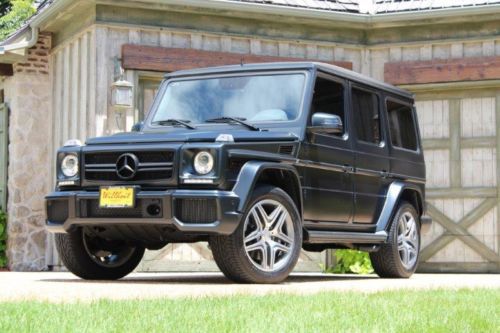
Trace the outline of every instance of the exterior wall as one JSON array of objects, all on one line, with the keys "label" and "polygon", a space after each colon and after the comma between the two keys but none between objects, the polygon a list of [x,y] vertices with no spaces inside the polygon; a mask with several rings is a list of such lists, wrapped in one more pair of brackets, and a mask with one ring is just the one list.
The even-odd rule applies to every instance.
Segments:
[{"label": "exterior wall", "polygon": [[5,96],[11,110],[9,122],[9,132],[10,142],[9,146],[8,189],[9,196],[7,205],[8,221],[8,244],[7,253],[9,260],[9,267],[13,270],[42,270],[46,268],[46,255],[47,235],[45,229],[45,217],[43,199],[49,189],[49,153],[48,144],[50,140],[50,81],[48,69],[48,54],[50,47],[51,39],[50,35],[41,35],[37,44],[28,51],[27,63],[18,63],[14,65],[14,76],[10,77],[4,81]]},{"label": "exterior wall", "polygon": [[[45,165],[50,165],[44,180],[45,193],[53,186],[54,151],[69,138],[84,139],[91,136],[105,135],[130,128],[139,110],[114,110],[110,105],[111,85],[116,79],[116,68],[123,44],[133,44],[206,50],[261,55],[315,59],[322,61],[351,61],[356,71],[384,81],[384,65],[389,62],[463,58],[500,55],[500,39],[487,37],[464,40],[456,39],[383,44],[366,47],[355,44],[339,43],[341,30],[310,40],[270,36],[277,32],[260,30],[258,35],[219,32],[206,32],[168,27],[167,21],[163,27],[143,27],[128,25],[98,23],[87,28],[68,40],[61,42],[51,51],[50,58],[51,95],[52,117],[41,119],[41,124],[51,119],[46,132],[50,134],[49,153]],[[489,143],[497,144],[498,136],[495,129],[499,123],[499,84],[490,89],[486,95],[479,89],[473,90],[467,97],[461,98],[463,83],[442,88],[445,93],[413,87],[405,87],[416,92],[422,135],[424,139],[428,172],[428,198],[439,221],[434,224],[432,232],[423,239],[425,261],[431,263],[481,263],[485,265],[461,265],[469,269],[498,270],[498,265],[494,264],[500,241],[498,223],[498,201],[499,154]],[[168,268],[162,258],[197,262],[202,267],[209,268],[211,264],[205,264],[210,257],[205,248],[186,245],[170,245],[165,251],[150,253],[143,264],[142,269],[152,270]],[[23,230],[30,224],[14,222],[10,231],[12,241],[18,248],[29,247],[23,241],[32,231]],[[9,190],[11,195],[9,212],[17,211],[14,217],[25,214],[15,199],[15,191],[26,187],[17,187],[14,177],[17,170],[11,167]],[[454,240],[453,223],[457,225],[465,221],[458,231],[468,230],[493,252],[481,251],[480,246],[472,240]],[[124,77],[137,89],[142,72],[127,70]],[[12,92],[29,73],[19,72],[7,82]],[[12,251],[10,257],[18,269],[26,269],[26,261],[18,252]],[[469,109],[480,110],[481,117],[470,117]],[[14,137],[16,119],[11,119],[11,141]],[[37,213],[38,201],[29,210]],[[21,122],[22,113],[18,113],[17,127]],[[14,112],[17,103],[12,101],[11,106]],[[26,221],[27,217],[19,217],[19,221]],[[482,173],[470,172],[480,168]],[[319,259],[308,257],[304,261]],[[41,259],[44,253],[37,250]],[[428,269],[438,269],[431,265]],[[34,84],[39,81],[29,80]]]}]

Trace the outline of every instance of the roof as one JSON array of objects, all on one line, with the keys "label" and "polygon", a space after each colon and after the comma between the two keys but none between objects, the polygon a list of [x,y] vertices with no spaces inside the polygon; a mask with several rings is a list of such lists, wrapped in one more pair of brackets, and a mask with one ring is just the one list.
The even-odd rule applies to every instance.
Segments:
[{"label": "roof", "polygon": [[485,6],[495,4],[500,4],[500,0],[224,0],[227,1],[253,3],[281,6],[333,11],[375,15],[377,14],[429,10]]},{"label": "roof", "polygon": [[318,62],[281,62],[257,63],[238,65],[232,65],[185,70],[178,71],[166,74],[165,79],[193,76],[232,73],[252,71],[303,70],[318,70],[324,72],[359,83],[395,94],[408,99],[413,99],[413,94],[405,90],[384,82],[376,80],[365,75],[330,64]]}]

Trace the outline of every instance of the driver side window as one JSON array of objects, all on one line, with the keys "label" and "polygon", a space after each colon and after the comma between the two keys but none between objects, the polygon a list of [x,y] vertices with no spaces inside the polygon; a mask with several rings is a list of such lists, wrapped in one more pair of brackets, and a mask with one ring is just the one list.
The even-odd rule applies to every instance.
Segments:
[{"label": "driver side window", "polygon": [[346,130],[345,125],[344,102],[344,88],[342,84],[322,77],[317,77],[315,85],[313,98],[311,106],[311,118],[314,113],[320,113],[318,112],[339,116],[343,125],[343,133],[330,134],[333,136],[342,137],[345,133]]}]

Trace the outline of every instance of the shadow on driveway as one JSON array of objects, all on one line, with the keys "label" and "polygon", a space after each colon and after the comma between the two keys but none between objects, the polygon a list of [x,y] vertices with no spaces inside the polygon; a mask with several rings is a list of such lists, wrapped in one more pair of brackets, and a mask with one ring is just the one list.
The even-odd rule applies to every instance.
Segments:
[{"label": "shadow on driveway", "polygon": [[[87,284],[99,283],[126,284],[175,284],[220,285],[237,284],[218,273],[151,273],[151,276],[147,276],[147,273],[141,273],[140,276],[129,276],[122,279],[113,281],[93,280],[84,280],[76,277],[73,279],[64,278],[58,279],[54,278],[48,279],[39,279],[38,282],[51,282],[55,283],[62,282],[66,283]],[[282,284],[294,283],[295,284],[301,283],[343,281],[347,280],[356,281],[374,279],[380,279],[374,275],[344,275],[322,274],[305,274],[295,273],[288,277]]]}]

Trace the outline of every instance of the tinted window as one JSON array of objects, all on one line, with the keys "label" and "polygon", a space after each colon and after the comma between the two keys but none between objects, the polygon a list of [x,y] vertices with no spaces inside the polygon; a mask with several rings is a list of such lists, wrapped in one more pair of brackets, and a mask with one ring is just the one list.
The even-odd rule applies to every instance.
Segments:
[{"label": "tinted window", "polygon": [[[345,130],[344,101],[344,89],[342,84],[323,78],[319,77],[316,81],[314,90],[314,94],[311,109],[311,115],[318,112],[336,115],[340,117],[344,126],[344,132]],[[332,134],[336,136],[341,136],[344,134]]]},{"label": "tinted window", "polygon": [[388,113],[391,137],[392,146],[400,147],[411,150],[417,150],[417,137],[415,129],[415,121],[414,123],[412,108],[406,105],[391,101],[387,101],[387,109]]},{"label": "tinted window", "polygon": [[354,88],[352,90],[352,108],[358,140],[377,144],[381,142],[380,127],[379,106],[377,94]]}]

